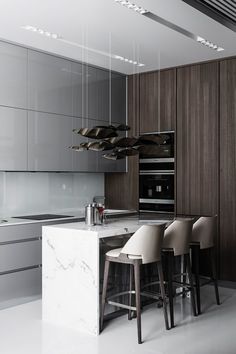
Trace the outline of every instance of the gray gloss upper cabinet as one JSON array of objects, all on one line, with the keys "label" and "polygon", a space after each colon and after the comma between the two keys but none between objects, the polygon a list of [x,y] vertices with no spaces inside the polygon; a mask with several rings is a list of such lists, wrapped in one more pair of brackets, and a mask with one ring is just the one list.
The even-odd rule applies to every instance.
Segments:
[{"label": "gray gloss upper cabinet", "polygon": [[27,108],[27,49],[21,47],[6,43],[0,41],[0,105],[23,108]]},{"label": "gray gloss upper cabinet", "polygon": [[28,119],[28,169],[31,171],[73,171],[72,158],[72,152],[69,148],[72,144],[72,140],[73,118],[59,115],[34,112],[29,112]]},{"label": "gray gloss upper cabinet", "polygon": [[89,66],[84,66],[84,93],[83,104],[84,108],[85,116],[90,119],[100,120],[108,122],[109,120],[109,71],[104,70]]},{"label": "gray gloss upper cabinet", "polygon": [[86,91],[84,87],[84,78],[83,80],[84,74],[84,65],[80,63],[72,62],[71,65],[72,85],[73,104],[72,102],[73,109],[72,110],[73,116],[80,117],[85,117],[85,110],[84,99]]},{"label": "gray gloss upper cabinet", "polygon": [[[97,170],[97,156],[95,152],[91,151],[81,151],[83,152],[72,150],[73,162],[73,171],[78,172],[96,172]],[[82,127],[92,127],[94,124],[94,120],[90,121],[88,119],[74,118],[73,119],[73,128],[78,129]],[[88,140],[88,138],[87,138],[75,133],[73,133],[72,141],[74,146],[78,146],[80,143],[89,141]]]},{"label": "gray gloss upper cabinet", "polygon": [[5,107],[0,107],[0,127],[1,125],[0,134],[0,170],[27,170],[27,111],[21,109],[17,109]]},{"label": "gray gloss upper cabinet", "polygon": [[111,122],[117,122],[115,123],[125,124],[126,122],[126,76],[115,73],[112,73],[111,76]]},{"label": "gray gloss upper cabinet", "polygon": [[62,58],[34,51],[29,50],[28,57],[28,108],[33,110],[68,115],[72,115],[72,96],[71,73],[71,62]]}]

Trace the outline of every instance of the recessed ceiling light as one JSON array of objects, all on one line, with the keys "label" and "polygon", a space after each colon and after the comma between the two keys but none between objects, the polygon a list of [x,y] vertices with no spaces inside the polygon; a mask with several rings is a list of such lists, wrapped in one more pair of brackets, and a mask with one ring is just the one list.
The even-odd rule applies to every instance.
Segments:
[{"label": "recessed ceiling light", "polygon": [[131,1],[123,0],[113,0],[116,2],[120,4],[121,5],[133,10],[138,13],[143,15],[144,14],[148,13],[149,11],[140,6],[137,5],[130,2]]},{"label": "recessed ceiling light", "polygon": [[34,26],[28,25],[24,25],[26,26],[22,26],[23,29],[43,35],[47,37],[55,39],[59,39],[62,37],[58,35],[58,34],[47,31],[40,28],[38,28]]},{"label": "recessed ceiling light", "polygon": [[145,64],[141,63],[138,62],[124,57],[117,55],[113,55],[111,56],[115,59],[121,60],[119,61],[124,61],[124,62],[139,66],[140,67],[145,66]]},{"label": "recessed ceiling light", "polygon": [[198,40],[196,41],[210,48],[211,49],[218,51],[218,52],[223,51],[224,51],[224,48],[220,47],[217,45],[213,43],[208,40],[204,39],[203,37],[197,36],[196,40]]}]

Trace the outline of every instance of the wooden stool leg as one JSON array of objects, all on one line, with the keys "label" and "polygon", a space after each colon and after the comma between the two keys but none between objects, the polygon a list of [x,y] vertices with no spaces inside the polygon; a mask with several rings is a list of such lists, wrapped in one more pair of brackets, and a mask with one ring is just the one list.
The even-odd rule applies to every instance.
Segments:
[{"label": "wooden stool leg", "polygon": [[215,253],[213,248],[211,248],[210,251],[211,262],[212,268],[212,280],[214,284],[215,292],[216,299],[217,305],[220,305],[220,303],[218,287],[217,273],[216,268],[216,262]]},{"label": "wooden stool leg", "polygon": [[190,290],[191,300],[192,308],[194,316],[197,316],[196,309],[195,299],[194,288],[192,276],[191,265],[190,259],[190,255],[188,254],[186,254],[185,257],[186,262],[186,266],[189,282],[190,286]]},{"label": "wooden stool leg", "polygon": [[169,326],[167,310],[166,295],[165,296],[164,282],[163,271],[161,262],[158,262],[157,265],[158,269],[158,273],[160,286],[161,294],[163,301],[163,310],[165,322],[166,329],[168,330],[170,329]]},{"label": "wooden stool leg", "polygon": [[102,298],[101,315],[100,320],[100,329],[102,332],[103,328],[104,314],[105,310],[106,296],[108,283],[109,269],[110,265],[110,261],[106,260],[105,262],[104,273],[103,285]]},{"label": "wooden stool leg", "polygon": [[142,343],[141,328],[141,310],[140,291],[140,263],[135,261],[134,264],[134,269],[135,287],[136,306],[137,318],[137,323],[138,339],[138,343],[140,344]]},{"label": "wooden stool leg", "polygon": [[172,329],[174,326],[174,315],[173,298],[173,286],[172,282],[173,270],[173,258],[172,253],[168,253],[167,258],[168,256],[168,295],[169,299],[170,317],[170,325]]},{"label": "wooden stool leg", "polygon": [[199,268],[200,250],[200,246],[196,245],[197,246],[193,246],[193,251],[194,249],[193,255],[194,263],[195,281],[196,294],[197,306],[197,312],[199,316],[201,313],[201,302],[200,285],[200,279]]},{"label": "wooden stool leg", "polygon": [[[129,285],[129,292],[130,290],[129,297],[129,306],[132,306],[132,298],[133,282],[133,266],[131,263],[129,266],[130,270]],[[129,309],[128,312],[128,320],[132,320],[132,310]]]}]

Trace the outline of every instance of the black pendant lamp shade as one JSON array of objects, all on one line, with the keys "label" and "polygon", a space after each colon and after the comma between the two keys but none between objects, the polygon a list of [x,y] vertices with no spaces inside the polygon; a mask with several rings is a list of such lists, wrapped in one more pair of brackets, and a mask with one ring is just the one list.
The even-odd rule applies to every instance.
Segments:
[{"label": "black pendant lamp shade", "polygon": [[140,154],[152,153],[156,154],[164,150],[159,147],[162,145],[168,143],[169,135],[161,135],[155,134],[147,135],[143,135],[139,137],[123,137],[118,135],[118,132],[124,132],[130,130],[130,126],[122,124],[117,126],[109,125],[105,126],[95,126],[92,128],[87,128],[73,129],[73,132],[82,136],[86,138],[95,139],[99,139],[101,140],[83,142],[76,146],[70,146],[70,148],[76,151],[84,151],[88,150],[97,151],[104,151],[109,150],[111,151],[102,155],[105,159],[116,160],[122,159],[128,156],[132,156]]}]

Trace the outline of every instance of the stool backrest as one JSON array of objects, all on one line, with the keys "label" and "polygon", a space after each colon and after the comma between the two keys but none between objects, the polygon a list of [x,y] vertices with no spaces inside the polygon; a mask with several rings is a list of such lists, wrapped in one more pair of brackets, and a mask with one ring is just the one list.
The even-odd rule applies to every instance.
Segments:
[{"label": "stool backrest", "polygon": [[142,256],[142,264],[156,262],[161,260],[161,252],[164,234],[165,224],[159,224],[157,225],[144,225],[139,228],[131,237],[127,242],[123,248],[122,247],[121,253],[129,255],[138,256]]},{"label": "stool backrest", "polygon": [[193,225],[192,236],[191,241],[194,242],[200,243],[200,248],[203,249],[210,248],[214,246],[214,236],[216,235],[217,229],[217,217],[216,215],[214,216],[205,217],[200,217]]},{"label": "stool backrest", "polygon": [[176,220],[165,230],[163,244],[163,248],[173,249],[174,253],[175,256],[187,254],[189,253],[189,243],[191,239],[192,228],[193,224],[193,219],[189,219],[185,218],[187,219],[178,219]]}]

